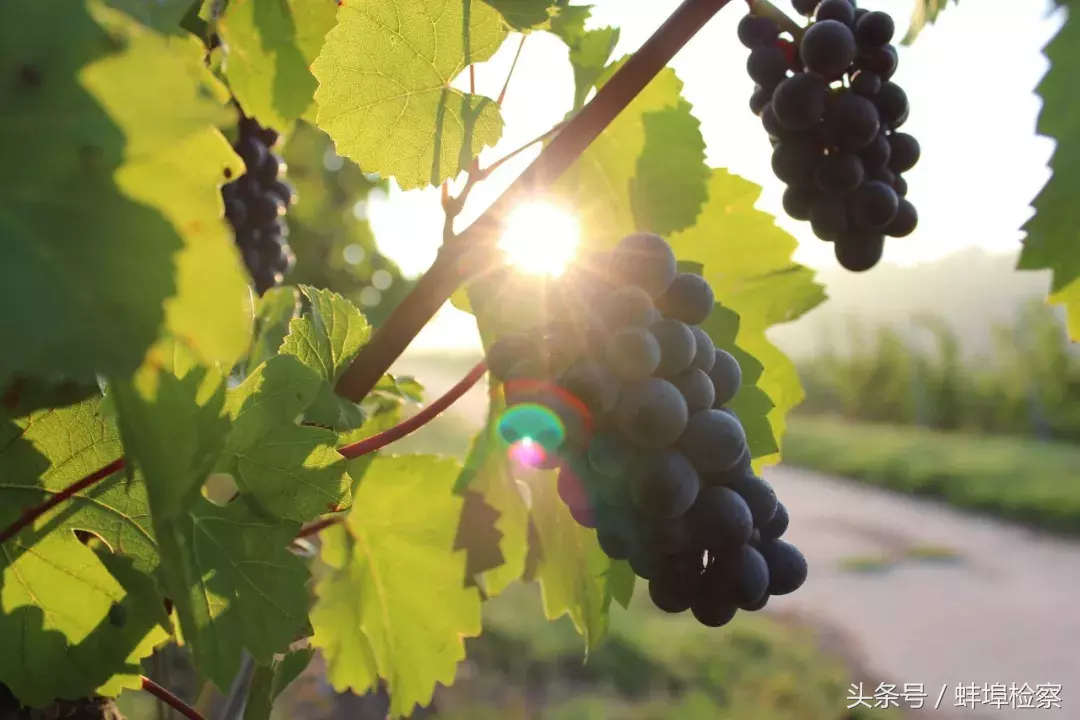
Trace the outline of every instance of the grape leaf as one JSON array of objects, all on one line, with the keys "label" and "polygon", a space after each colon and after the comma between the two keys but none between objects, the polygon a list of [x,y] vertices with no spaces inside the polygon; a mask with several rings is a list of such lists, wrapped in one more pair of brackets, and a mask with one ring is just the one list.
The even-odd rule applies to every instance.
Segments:
[{"label": "grape leaf", "polygon": [[106,4],[124,12],[148,27],[163,33],[181,33],[181,21],[193,6],[192,0],[155,0],[151,2],[144,0],[106,0]]},{"label": "grape leaf", "polygon": [[216,471],[232,473],[239,488],[272,515],[299,522],[311,520],[327,512],[349,507],[352,480],[346,471],[346,461],[335,449],[339,437],[334,431],[319,427],[300,425],[295,420],[314,400],[323,384],[314,371],[291,355],[277,355],[257,368],[238,386],[230,391],[226,406],[233,423]]},{"label": "grape leaf", "polygon": [[229,51],[225,72],[230,87],[247,115],[256,117],[262,124],[284,131],[311,106],[317,83],[308,68],[321,49],[326,34],[335,24],[336,4],[328,0],[231,0],[218,23],[218,30]]},{"label": "grape leaf", "polygon": [[368,0],[358,3],[345,3],[338,9],[338,24],[328,33],[324,47],[311,68],[319,82],[317,124],[333,138],[338,153],[351,158],[365,170],[396,179],[402,190],[437,185],[465,169],[484,147],[493,145],[501,138],[503,121],[497,106],[492,99],[451,89],[450,82],[468,65],[489,59],[508,34],[501,15],[490,6],[470,0]]},{"label": "grape leaf", "polygon": [[287,652],[289,645],[307,632],[308,572],[303,561],[285,548],[300,530],[300,523],[276,520],[258,511],[241,498],[222,508],[200,497],[192,509],[181,516],[155,524],[162,550],[164,583],[174,604],[186,645],[191,649],[197,668],[220,689],[228,688],[239,667],[243,649],[247,649],[258,663],[269,664],[275,654]]},{"label": "grape leaf", "polygon": [[295,356],[312,369],[324,380],[318,396],[306,410],[305,419],[309,422],[342,430],[358,427],[364,422],[364,413],[358,405],[337,395],[333,387],[370,337],[370,327],[363,315],[354,305],[337,293],[308,286],[300,286],[310,306],[302,316],[291,321],[288,334],[281,347],[281,353]]},{"label": "grape leaf", "polygon": [[554,11],[555,0],[484,0],[482,1],[496,9],[503,17],[510,28],[515,31],[526,31],[541,28],[548,23]]},{"label": "grape leaf", "polygon": [[1074,80],[1080,69],[1080,22],[1075,9],[1071,9],[1054,39],[1045,48],[1044,53],[1050,62],[1050,67],[1036,89],[1043,101],[1036,128],[1040,134],[1054,139],[1056,144],[1050,163],[1053,174],[1033,202],[1035,213],[1023,227],[1026,235],[1018,267],[1025,270],[1049,269],[1053,271],[1051,302],[1063,304],[1068,309],[1070,337],[1080,341],[1080,212],[1075,201],[1075,190],[1080,170],[1080,127],[1076,120],[1080,105],[1075,93]]},{"label": "grape leaf", "polygon": [[[768,415],[776,440],[783,434],[785,416],[803,397],[802,386],[793,363],[765,337],[768,327],[796,319],[826,299],[822,287],[813,280],[814,272],[790,259],[798,243],[788,234],[776,226],[772,216],[754,207],[761,190],[759,186],[721,169],[715,169],[709,184],[709,201],[702,210],[695,226],[668,239],[677,256],[703,263],[704,275],[714,289],[718,303],[738,315],[738,333],[734,343],[725,343],[719,338],[712,317],[704,326],[717,343],[727,349],[733,344],[751,355],[765,367],[759,378],[752,380],[774,405]],[[759,413],[765,406],[760,397],[740,412],[738,401],[750,402],[748,390],[747,398],[738,398],[732,407],[741,418],[753,406]]]},{"label": "grape leaf", "polygon": [[[935,22],[940,14],[948,5],[950,0],[915,0],[914,6],[907,31],[900,43],[904,45],[911,45],[926,26]],[[954,4],[959,0],[953,0]]]},{"label": "grape leaf", "polygon": [[362,692],[376,687],[380,677],[385,679],[393,716],[408,715],[415,705],[428,705],[436,683],[451,684],[459,662],[465,658],[463,638],[481,633],[481,602],[477,589],[464,587],[466,555],[452,549],[463,500],[451,491],[459,466],[449,459],[426,456],[377,457],[357,489],[354,506],[344,525],[324,534],[320,558],[325,568],[314,589],[317,599],[311,614],[314,636],[311,643],[321,650],[327,662],[327,677],[335,689]]},{"label": "grape leaf", "polygon": [[255,313],[255,339],[247,361],[249,367],[255,368],[264,361],[277,354],[288,332],[291,320],[300,312],[299,294],[295,288],[286,286],[269,289],[260,299]]},{"label": "grape leaf", "polygon": [[551,21],[550,31],[564,42],[570,50],[569,57],[575,78],[574,111],[578,110],[583,106],[590,91],[594,88],[601,77],[620,38],[620,28],[608,27],[586,30],[585,23],[592,12],[589,6],[571,6],[561,8],[559,12]]},{"label": "grape leaf", "polygon": [[[657,181],[634,182],[639,172],[639,160],[645,151],[651,125],[654,134],[672,123],[663,121],[646,125],[646,116],[663,111],[689,114],[689,105],[681,97],[682,83],[671,69],[663,69],[600,135],[552,188],[552,195],[568,207],[575,208],[581,225],[583,238],[588,238],[588,246],[598,249],[612,246],[624,236],[638,230],[652,230],[637,222],[661,217],[668,226],[685,227],[693,224],[698,209],[696,200],[680,201],[677,215],[670,210],[663,214],[656,208],[671,196]],[[700,147],[701,152],[667,153],[669,161],[664,161],[662,152],[653,152],[646,160],[649,171],[663,171],[663,178],[673,178],[689,198],[704,197],[700,189],[693,186],[696,177],[703,187],[704,144],[692,122],[685,121],[679,124],[683,130],[698,134],[696,139],[679,138],[690,147]],[[602,86],[624,61],[625,57],[608,68],[598,85]],[[662,191],[655,199],[649,194],[656,190]]]},{"label": "grape leaf", "polygon": [[623,569],[616,567],[624,563],[613,561],[600,549],[595,531],[579,526],[557,494],[555,472],[536,473],[529,483],[531,494],[531,518],[536,530],[540,556],[535,575],[541,586],[545,616],[551,621],[567,614],[585,641],[587,652],[599,646],[607,635],[610,603],[616,593],[626,599],[626,583]]},{"label": "grape leaf", "polygon": [[[228,153],[199,154],[210,147],[204,139],[225,111],[200,93],[201,79],[188,43],[175,44],[96,2],[58,15],[51,7],[25,0],[0,5],[0,76],[13,79],[0,88],[0,155],[21,170],[0,181],[0,235],[7,239],[5,262],[0,267],[0,297],[7,305],[24,307],[0,323],[0,340],[6,349],[0,361],[0,383],[19,370],[49,376],[85,377],[89,372],[123,375],[133,372],[165,323],[190,342],[205,359],[234,360],[248,343],[244,305],[248,292],[237,253],[221,220],[215,185],[221,178],[223,157],[240,162]],[[191,324],[190,309],[201,301],[191,296],[190,267],[197,259],[219,262],[204,269],[197,294],[214,297],[215,310]]]}]

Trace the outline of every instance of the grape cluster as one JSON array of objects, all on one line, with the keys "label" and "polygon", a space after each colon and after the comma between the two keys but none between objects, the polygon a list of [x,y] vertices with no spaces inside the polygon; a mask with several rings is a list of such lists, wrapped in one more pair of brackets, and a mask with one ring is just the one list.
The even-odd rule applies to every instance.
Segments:
[{"label": "grape cluster", "polygon": [[740,41],[751,50],[746,69],[756,84],[749,105],[759,117],[773,144],[772,170],[787,187],[782,198],[785,212],[796,220],[809,221],[816,236],[833,244],[838,263],[850,271],[867,271],[881,259],[885,236],[897,238],[912,234],[918,222],[916,207],[906,199],[908,187],[903,175],[919,161],[921,147],[914,137],[898,130],[909,117],[909,101],[903,89],[891,79],[899,63],[896,49],[891,43],[896,27],[887,13],[856,8],[854,0],[794,0],[795,10],[813,19],[796,43],[781,36],[780,27],[769,17],[746,15],[737,28]]},{"label": "grape cluster", "polygon": [[566,314],[538,330],[505,334],[492,344],[486,357],[490,373],[505,384],[509,418],[516,407],[533,403],[558,418],[563,438],[529,437],[509,422],[499,426],[505,441],[535,443],[548,449],[533,466],[558,470],[557,492],[578,524],[596,530],[600,547],[611,559],[626,560],[636,575],[648,581],[650,597],[657,607],[672,614],[689,610],[704,626],[717,627],[727,624],[739,609],[760,610],[771,596],[794,592],[806,579],[807,565],[800,551],[782,539],[789,517],[770,485],[753,472],[747,438],[740,420],[727,406],[741,388],[742,372],[736,357],[717,347],[700,326],[715,308],[714,291],[698,274],[679,273],[671,246],[660,236],[641,233],[625,237],[614,250],[593,264],[591,277],[564,276],[565,286],[554,290]]},{"label": "grape cluster", "polygon": [[243,117],[239,124],[239,136],[233,148],[245,163],[246,173],[222,186],[226,217],[234,231],[236,241],[255,286],[256,291],[261,294],[282,282],[295,263],[295,256],[287,241],[288,229],[284,216],[286,209],[296,201],[295,190],[283,178],[287,167],[283,158],[272,150],[280,138],[274,129],[261,127],[253,118]]}]

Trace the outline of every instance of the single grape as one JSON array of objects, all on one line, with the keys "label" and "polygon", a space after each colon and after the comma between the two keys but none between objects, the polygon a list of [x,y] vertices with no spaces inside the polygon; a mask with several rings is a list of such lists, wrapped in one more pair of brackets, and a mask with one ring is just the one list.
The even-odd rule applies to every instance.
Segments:
[{"label": "single grape", "polygon": [[768,566],[769,582],[768,591],[769,595],[785,595],[794,592],[800,588],[806,580],[808,572],[808,567],[806,559],[800,551],[793,545],[782,540],[774,540],[761,543],[760,552]]},{"label": "single grape", "polygon": [[639,287],[631,285],[619,288],[609,293],[600,300],[599,307],[600,316],[608,329],[615,331],[629,326],[646,327],[660,319],[660,314],[647,292]]},{"label": "single grape", "polygon": [[894,172],[887,167],[882,167],[867,173],[870,180],[878,180],[891,188],[894,185],[896,176]]},{"label": "single grape", "polygon": [[772,156],[772,169],[777,178],[786,184],[794,186],[803,186],[813,184],[815,167],[818,160],[822,155],[821,145],[809,138],[793,137],[784,140],[774,148]]},{"label": "single grape", "polygon": [[770,96],[770,101],[763,107],[760,116],[763,128],[770,138],[780,138],[785,132],[783,127],[781,126],[773,108]]},{"label": "single grape", "polygon": [[855,63],[860,70],[869,70],[879,75],[883,81],[890,79],[896,71],[898,64],[898,55],[895,48],[890,44],[870,51],[860,56]]},{"label": "single grape", "polygon": [[778,539],[784,535],[788,528],[789,522],[789,516],[785,505],[780,501],[778,501],[772,517],[763,525],[759,529],[762,542]]},{"label": "single grape", "polygon": [[565,389],[585,405],[594,416],[606,415],[614,411],[619,398],[620,384],[618,380],[608,368],[593,360],[586,358],[579,358],[559,377],[559,385]]},{"label": "single grape", "polygon": [[749,49],[770,45],[775,42],[779,34],[779,29],[774,21],[766,17],[747,15],[740,20],[737,30],[739,41]]},{"label": "single grape", "polygon": [[597,473],[607,478],[621,478],[629,472],[631,467],[636,461],[636,450],[617,434],[613,433],[599,433],[592,438],[587,454],[588,460],[592,469]]},{"label": "single grape", "polygon": [[837,239],[834,249],[835,256],[840,265],[851,272],[862,272],[873,268],[881,259],[884,246],[884,235],[879,231],[860,229],[852,229]]},{"label": "single grape", "polygon": [[835,20],[823,20],[812,24],[803,35],[800,46],[800,55],[807,70],[830,80],[839,76],[851,65],[856,55],[856,44],[854,34],[848,26]]},{"label": "single grape", "polygon": [[278,197],[286,207],[293,205],[297,199],[297,195],[294,187],[289,183],[283,180],[276,180],[267,186],[266,191]]},{"label": "single grape", "polygon": [[282,177],[287,171],[287,164],[281,156],[272,152],[268,152],[266,157],[258,168],[257,173],[262,181],[268,183],[272,182]]},{"label": "single grape", "polygon": [[652,324],[649,329],[660,345],[661,351],[661,362],[654,372],[655,376],[670,378],[674,377],[690,366],[696,352],[696,340],[688,325],[676,319],[666,318]]},{"label": "single grape", "polygon": [[823,0],[817,8],[814,16],[817,23],[826,20],[833,20],[841,23],[849,27],[853,27],[855,22],[855,9],[849,0]]},{"label": "single grape", "polygon": [[751,511],[754,527],[759,529],[767,524],[775,514],[777,507],[777,497],[770,484],[755,474],[751,470],[741,474],[728,486],[739,494],[746,502]]},{"label": "single grape", "polygon": [[859,156],[846,153],[835,153],[819,158],[815,173],[816,187],[824,194],[836,196],[843,196],[852,192],[861,185],[865,176],[863,163]]},{"label": "single grape", "polygon": [[268,153],[266,146],[259,140],[251,136],[241,137],[234,147],[234,149],[244,162],[248,172],[256,171],[266,160]]},{"label": "single grape", "polygon": [[918,221],[918,216],[915,206],[905,198],[901,197],[899,201],[899,205],[897,213],[893,220],[884,228],[884,234],[890,237],[899,238],[908,236],[916,229]]},{"label": "single grape", "polygon": [[728,487],[707,485],[701,487],[695,502],[687,513],[687,522],[695,541],[710,552],[722,554],[746,543],[753,529],[753,519],[751,511],[744,499]]},{"label": "single grape", "polygon": [[715,363],[715,349],[712,340],[706,332],[696,325],[691,325],[690,328],[695,337],[695,343],[696,347],[694,359],[691,363],[691,368],[699,369],[707,373],[711,371]]},{"label": "single grape", "polygon": [[886,183],[878,180],[869,180],[858,189],[853,197],[852,204],[853,213],[858,225],[863,228],[880,229],[887,225],[897,213],[899,199],[894,190]]},{"label": "single grape", "polygon": [[571,516],[577,524],[585,528],[591,529],[595,529],[596,525],[595,511],[591,508],[580,508],[568,507]]},{"label": "single grape", "polygon": [[249,217],[252,222],[260,224],[267,224],[271,223],[285,213],[286,208],[279,198],[273,195],[263,194],[249,203]]},{"label": "single grape", "polygon": [[716,409],[709,409],[700,412],[689,418],[684,431],[677,439],[676,447],[684,453],[698,471],[704,473],[717,473],[726,471],[738,463],[746,450],[747,440],[744,429],[737,419]]},{"label": "single grape", "polygon": [[826,104],[827,87],[824,81],[818,76],[806,73],[799,73],[780,82],[773,93],[771,100],[771,107],[780,126],[785,129],[795,131],[812,129],[823,118]]},{"label": "single grape", "polygon": [[732,597],[739,606],[751,606],[767,593],[770,586],[770,578],[769,569],[764,557],[758,550],[748,545],[743,545],[731,566]]},{"label": "single grape", "polygon": [[715,297],[711,285],[700,275],[692,273],[679,273],[672,282],[667,291],[657,302],[657,306],[665,318],[673,318],[689,325],[697,325],[706,320],[714,307]]},{"label": "single grape", "polygon": [[741,606],[740,609],[750,612],[754,612],[759,611],[765,607],[770,597],[769,593],[767,591],[757,602]]},{"label": "single grape", "polygon": [[678,375],[672,381],[682,394],[687,403],[688,411],[691,415],[699,411],[712,408],[715,398],[715,390],[711,378],[702,370],[691,367]]},{"label": "single grape", "polygon": [[921,154],[921,149],[917,140],[909,134],[900,132],[894,132],[889,137],[891,149],[891,157],[889,166],[894,172],[901,173],[908,171],[917,164]]},{"label": "single grape", "polygon": [[891,154],[891,147],[886,135],[879,133],[869,145],[860,152],[860,157],[867,172],[872,173],[887,167]]},{"label": "single grape", "polygon": [[891,16],[884,12],[874,11],[865,14],[859,19],[855,29],[855,39],[860,49],[875,49],[887,45],[893,38],[895,31],[895,25]]},{"label": "single grape", "polygon": [[677,274],[677,262],[670,246],[664,238],[651,233],[634,233],[623,238],[613,250],[609,260],[609,266],[613,277],[629,285],[635,285],[643,289],[654,299],[664,294]]},{"label": "single grape", "polygon": [[649,377],[657,370],[661,362],[661,347],[655,336],[647,330],[639,327],[626,327],[614,334],[609,341],[605,353],[605,361],[607,365],[618,378],[625,381],[637,381]]},{"label": "single grape", "polygon": [[658,450],[672,445],[688,426],[688,412],[686,402],[676,387],[668,381],[656,378],[650,378],[624,388],[615,412],[616,424],[625,437],[640,448]]},{"label": "single grape", "polygon": [[594,507],[595,503],[583,479],[583,474],[574,469],[568,462],[560,467],[557,482],[557,491],[560,498],[569,508],[579,511],[586,511]]},{"label": "single grape", "polygon": [[732,595],[730,579],[726,567],[713,564],[707,568],[700,577],[690,610],[698,622],[707,627],[717,628],[725,625],[733,619],[738,609]]},{"label": "single grape", "polygon": [[804,221],[809,220],[811,207],[818,196],[815,186],[793,186],[785,189],[782,200],[784,211],[794,219]]},{"label": "single grape", "polygon": [[728,403],[737,395],[742,385],[742,370],[736,358],[730,353],[720,348],[715,348],[715,362],[708,373],[714,387],[715,397],[712,408],[717,408]]},{"label": "single grape", "polygon": [[909,102],[905,91],[898,85],[890,80],[882,84],[881,90],[873,100],[878,110],[881,124],[885,128],[895,129],[906,119],[909,111]]},{"label": "single grape", "polygon": [[796,12],[804,16],[809,17],[814,14],[820,0],[792,0],[793,6]]},{"label": "single grape", "polygon": [[876,107],[868,100],[847,90],[842,90],[833,97],[826,110],[824,122],[826,134],[831,144],[842,150],[857,152],[868,146],[880,131],[880,121]]},{"label": "single grape", "polygon": [[498,380],[505,382],[512,366],[522,361],[540,361],[540,353],[532,338],[524,334],[510,334],[498,338],[488,349],[486,353],[486,363],[490,374]]},{"label": "single grape", "polygon": [[225,217],[230,223],[234,230],[241,228],[245,225],[247,218],[247,207],[243,200],[239,198],[232,198],[225,201],[224,206]]},{"label": "single grape", "polygon": [[760,116],[763,110],[771,99],[772,93],[767,89],[759,85],[755,85],[755,88],[750,97],[749,104],[751,111],[754,115]]},{"label": "single grape", "polygon": [[632,544],[627,560],[633,573],[642,579],[650,580],[658,575],[659,570],[666,560],[656,549],[638,542]]},{"label": "single grape", "polygon": [[649,580],[649,594],[654,606],[667,613],[680,613],[690,608],[695,596],[698,580],[702,571],[700,559],[690,554],[667,558],[659,567],[655,577]]},{"label": "single grape", "polygon": [[878,94],[882,88],[883,82],[878,74],[869,71],[863,70],[856,73],[850,84],[850,89],[856,94],[868,98],[872,98]]},{"label": "single grape", "polygon": [[787,75],[789,64],[788,58],[782,50],[775,46],[753,48],[748,58],[746,68],[748,75],[758,84],[767,88],[775,88]]},{"label": "single grape", "polygon": [[848,213],[847,206],[842,198],[821,196],[812,206],[810,215],[811,229],[819,239],[829,242],[835,241],[848,228]]},{"label": "single grape", "polygon": [[902,198],[906,196],[908,192],[908,182],[900,174],[896,174],[894,180],[893,187],[897,194]]},{"label": "single grape", "polygon": [[234,183],[237,188],[238,196],[249,202],[253,201],[263,193],[263,189],[262,185],[255,175],[250,173],[246,173],[239,178]]},{"label": "single grape", "polygon": [[649,457],[644,471],[635,477],[631,487],[631,494],[636,506],[641,513],[651,517],[672,518],[682,515],[692,506],[700,490],[700,479],[698,473],[688,459],[681,453],[671,450],[663,450]]}]

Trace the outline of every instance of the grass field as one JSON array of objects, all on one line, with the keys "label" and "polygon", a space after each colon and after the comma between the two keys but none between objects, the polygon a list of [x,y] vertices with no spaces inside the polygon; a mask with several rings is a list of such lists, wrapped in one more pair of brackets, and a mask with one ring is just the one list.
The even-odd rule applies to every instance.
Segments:
[{"label": "grass field", "polygon": [[905,426],[854,424],[826,417],[790,417],[783,445],[784,463],[850,478],[895,491],[941,499],[950,504],[1061,533],[1080,534],[1080,446],[1021,438],[944,433]]}]

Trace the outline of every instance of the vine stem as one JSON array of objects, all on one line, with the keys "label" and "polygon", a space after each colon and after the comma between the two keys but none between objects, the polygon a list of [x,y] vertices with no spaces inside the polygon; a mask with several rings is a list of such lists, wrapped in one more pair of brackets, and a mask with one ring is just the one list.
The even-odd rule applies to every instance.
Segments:
[{"label": "vine stem", "polygon": [[66,487],[41,504],[28,508],[13,522],[0,532],[0,544],[10,540],[40,517],[56,506],[72,497],[81,491],[88,488],[123,469],[126,464],[125,459],[122,457],[93,472],[82,479]]},{"label": "vine stem", "polygon": [[141,681],[142,689],[149,693],[168,705],[189,720],[206,720],[206,718],[193,708],[185,703],[175,695],[146,676],[142,676]]},{"label": "vine stem", "polygon": [[483,265],[473,262],[473,248],[481,244],[485,250],[492,250],[492,241],[510,209],[530,194],[543,192],[563,174],[614,119],[670,61],[675,55],[729,0],[684,0],[666,21],[565,126],[531,164],[469,229],[441,247],[434,263],[419,279],[413,289],[393,311],[339,379],[336,389],[339,395],[358,403],[368,395],[393,363],[460,285]]}]

